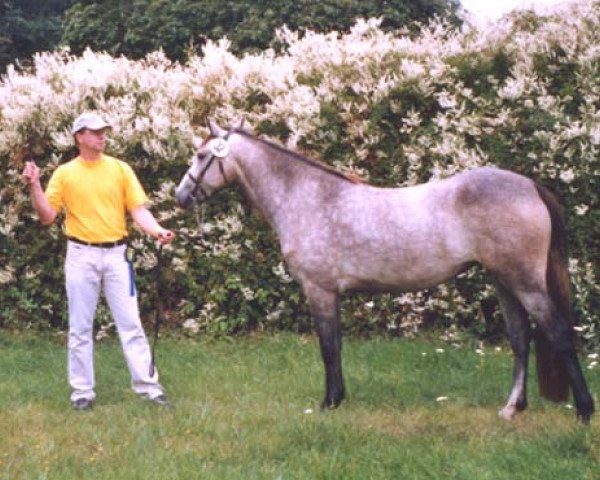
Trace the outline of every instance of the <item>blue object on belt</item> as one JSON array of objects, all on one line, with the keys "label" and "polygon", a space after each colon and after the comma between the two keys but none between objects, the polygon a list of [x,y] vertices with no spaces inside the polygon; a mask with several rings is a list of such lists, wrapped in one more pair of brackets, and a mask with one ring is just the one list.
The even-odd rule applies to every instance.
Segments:
[{"label": "blue object on belt", "polygon": [[135,296],[135,290],[134,271],[133,264],[132,262],[128,262],[129,269],[130,285],[130,296]]},{"label": "blue object on belt", "polygon": [[135,250],[131,247],[127,247],[125,250],[125,259],[128,264],[130,284],[130,296],[135,296],[135,283],[134,260],[134,256]]}]

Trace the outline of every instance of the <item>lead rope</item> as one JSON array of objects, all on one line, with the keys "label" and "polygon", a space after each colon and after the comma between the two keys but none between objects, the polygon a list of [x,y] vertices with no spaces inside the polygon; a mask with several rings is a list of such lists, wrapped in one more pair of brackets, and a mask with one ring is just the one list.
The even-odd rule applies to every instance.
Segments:
[{"label": "lead rope", "polygon": [[197,227],[197,233],[196,237],[201,241],[203,238],[203,227],[205,216],[205,210],[206,212],[205,204],[198,205],[198,203],[195,203],[194,211]]},{"label": "lead rope", "polygon": [[[149,376],[153,378],[156,371],[155,364],[155,355],[156,347],[158,342],[160,326],[163,314],[163,306],[160,285],[160,279],[163,261],[162,254],[163,245],[160,242],[156,252],[157,264],[155,268],[155,287],[156,303],[154,323],[154,329],[153,340],[151,350],[151,361],[149,369]],[[203,235],[203,226],[205,215],[205,204],[198,205],[198,202],[194,202],[194,213],[197,225],[197,233],[195,241],[197,245],[202,245]],[[219,163],[222,175],[225,174],[220,163]]]},{"label": "lead rope", "polygon": [[[159,337],[159,333],[164,311],[160,283],[161,276],[163,265],[163,257],[162,252],[163,248],[163,244],[159,243],[156,252],[157,263],[155,269],[154,279],[156,300],[155,303],[155,314],[153,328],[153,338],[151,350],[151,361],[149,369],[149,376],[154,377],[156,370],[155,353]],[[196,244],[200,244],[203,237],[202,226],[204,222],[205,214],[205,206],[203,203],[200,207],[196,202],[194,212],[197,225],[197,239]]]},{"label": "lead rope", "polygon": [[156,252],[157,263],[155,269],[155,273],[154,277],[156,301],[155,302],[155,313],[154,324],[153,341],[151,351],[151,361],[149,369],[149,376],[154,377],[156,371],[155,364],[155,353],[158,340],[160,327],[163,315],[163,305],[160,284],[160,280],[163,263],[163,258],[162,254],[163,244],[160,242]]}]

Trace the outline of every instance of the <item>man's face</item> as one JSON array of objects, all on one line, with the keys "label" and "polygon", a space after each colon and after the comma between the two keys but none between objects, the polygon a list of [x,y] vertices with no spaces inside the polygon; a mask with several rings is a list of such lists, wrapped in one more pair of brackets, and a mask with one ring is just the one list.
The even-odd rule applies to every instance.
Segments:
[{"label": "man's face", "polygon": [[84,129],[76,134],[77,142],[80,149],[86,149],[99,152],[103,152],[106,144],[106,137],[105,133],[106,129],[94,130]]}]

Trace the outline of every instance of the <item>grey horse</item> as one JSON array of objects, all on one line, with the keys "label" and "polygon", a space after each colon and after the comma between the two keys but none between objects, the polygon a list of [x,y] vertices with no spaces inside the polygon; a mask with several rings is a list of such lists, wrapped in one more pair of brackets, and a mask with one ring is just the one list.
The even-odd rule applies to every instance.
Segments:
[{"label": "grey horse", "polygon": [[441,180],[406,188],[381,188],[359,182],[327,166],[242,130],[240,126],[225,130],[210,121],[211,135],[198,150],[176,190],[177,200],[183,208],[206,200],[216,191],[232,183],[236,184],[277,233],[282,253],[291,274],[302,286],[317,326],[321,352],[325,368],[326,391],[322,407],[338,407],[345,395],[341,358],[340,295],[351,292],[393,292],[416,291],[444,282],[474,263],[481,264],[493,277],[514,355],[513,386],[507,402],[499,413],[508,420],[527,406],[527,371],[531,336],[535,339],[540,394],[554,401],[567,401],[571,386],[578,418],[587,424],[595,409],[574,347],[565,240],[565,227],[561,206],[548,190],[526,177],[504,170],[487,167],[475,169]]}]

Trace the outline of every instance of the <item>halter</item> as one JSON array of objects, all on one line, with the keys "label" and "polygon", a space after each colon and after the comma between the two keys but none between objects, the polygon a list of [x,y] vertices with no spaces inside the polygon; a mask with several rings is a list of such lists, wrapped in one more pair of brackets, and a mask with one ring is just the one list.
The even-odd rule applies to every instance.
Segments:
[{"label": "halter", "polygon": [[[226,183],[228,182],[221,160],[225,156],[219,156],[211,150],[211,153],[206,165],[195,178],[191,173],[189,169],[187,172],[187,176],[195,185],[190,194],[194,202],[198,203],[198,191],[202,196],[203,201],[208,198],[208,194],[201,184],[206,173],[216,158],[218,160],[219,170]],[[223,137],[215,137],[218,138],[222,138],[226,142],[233,130],[229,129]]]}]

